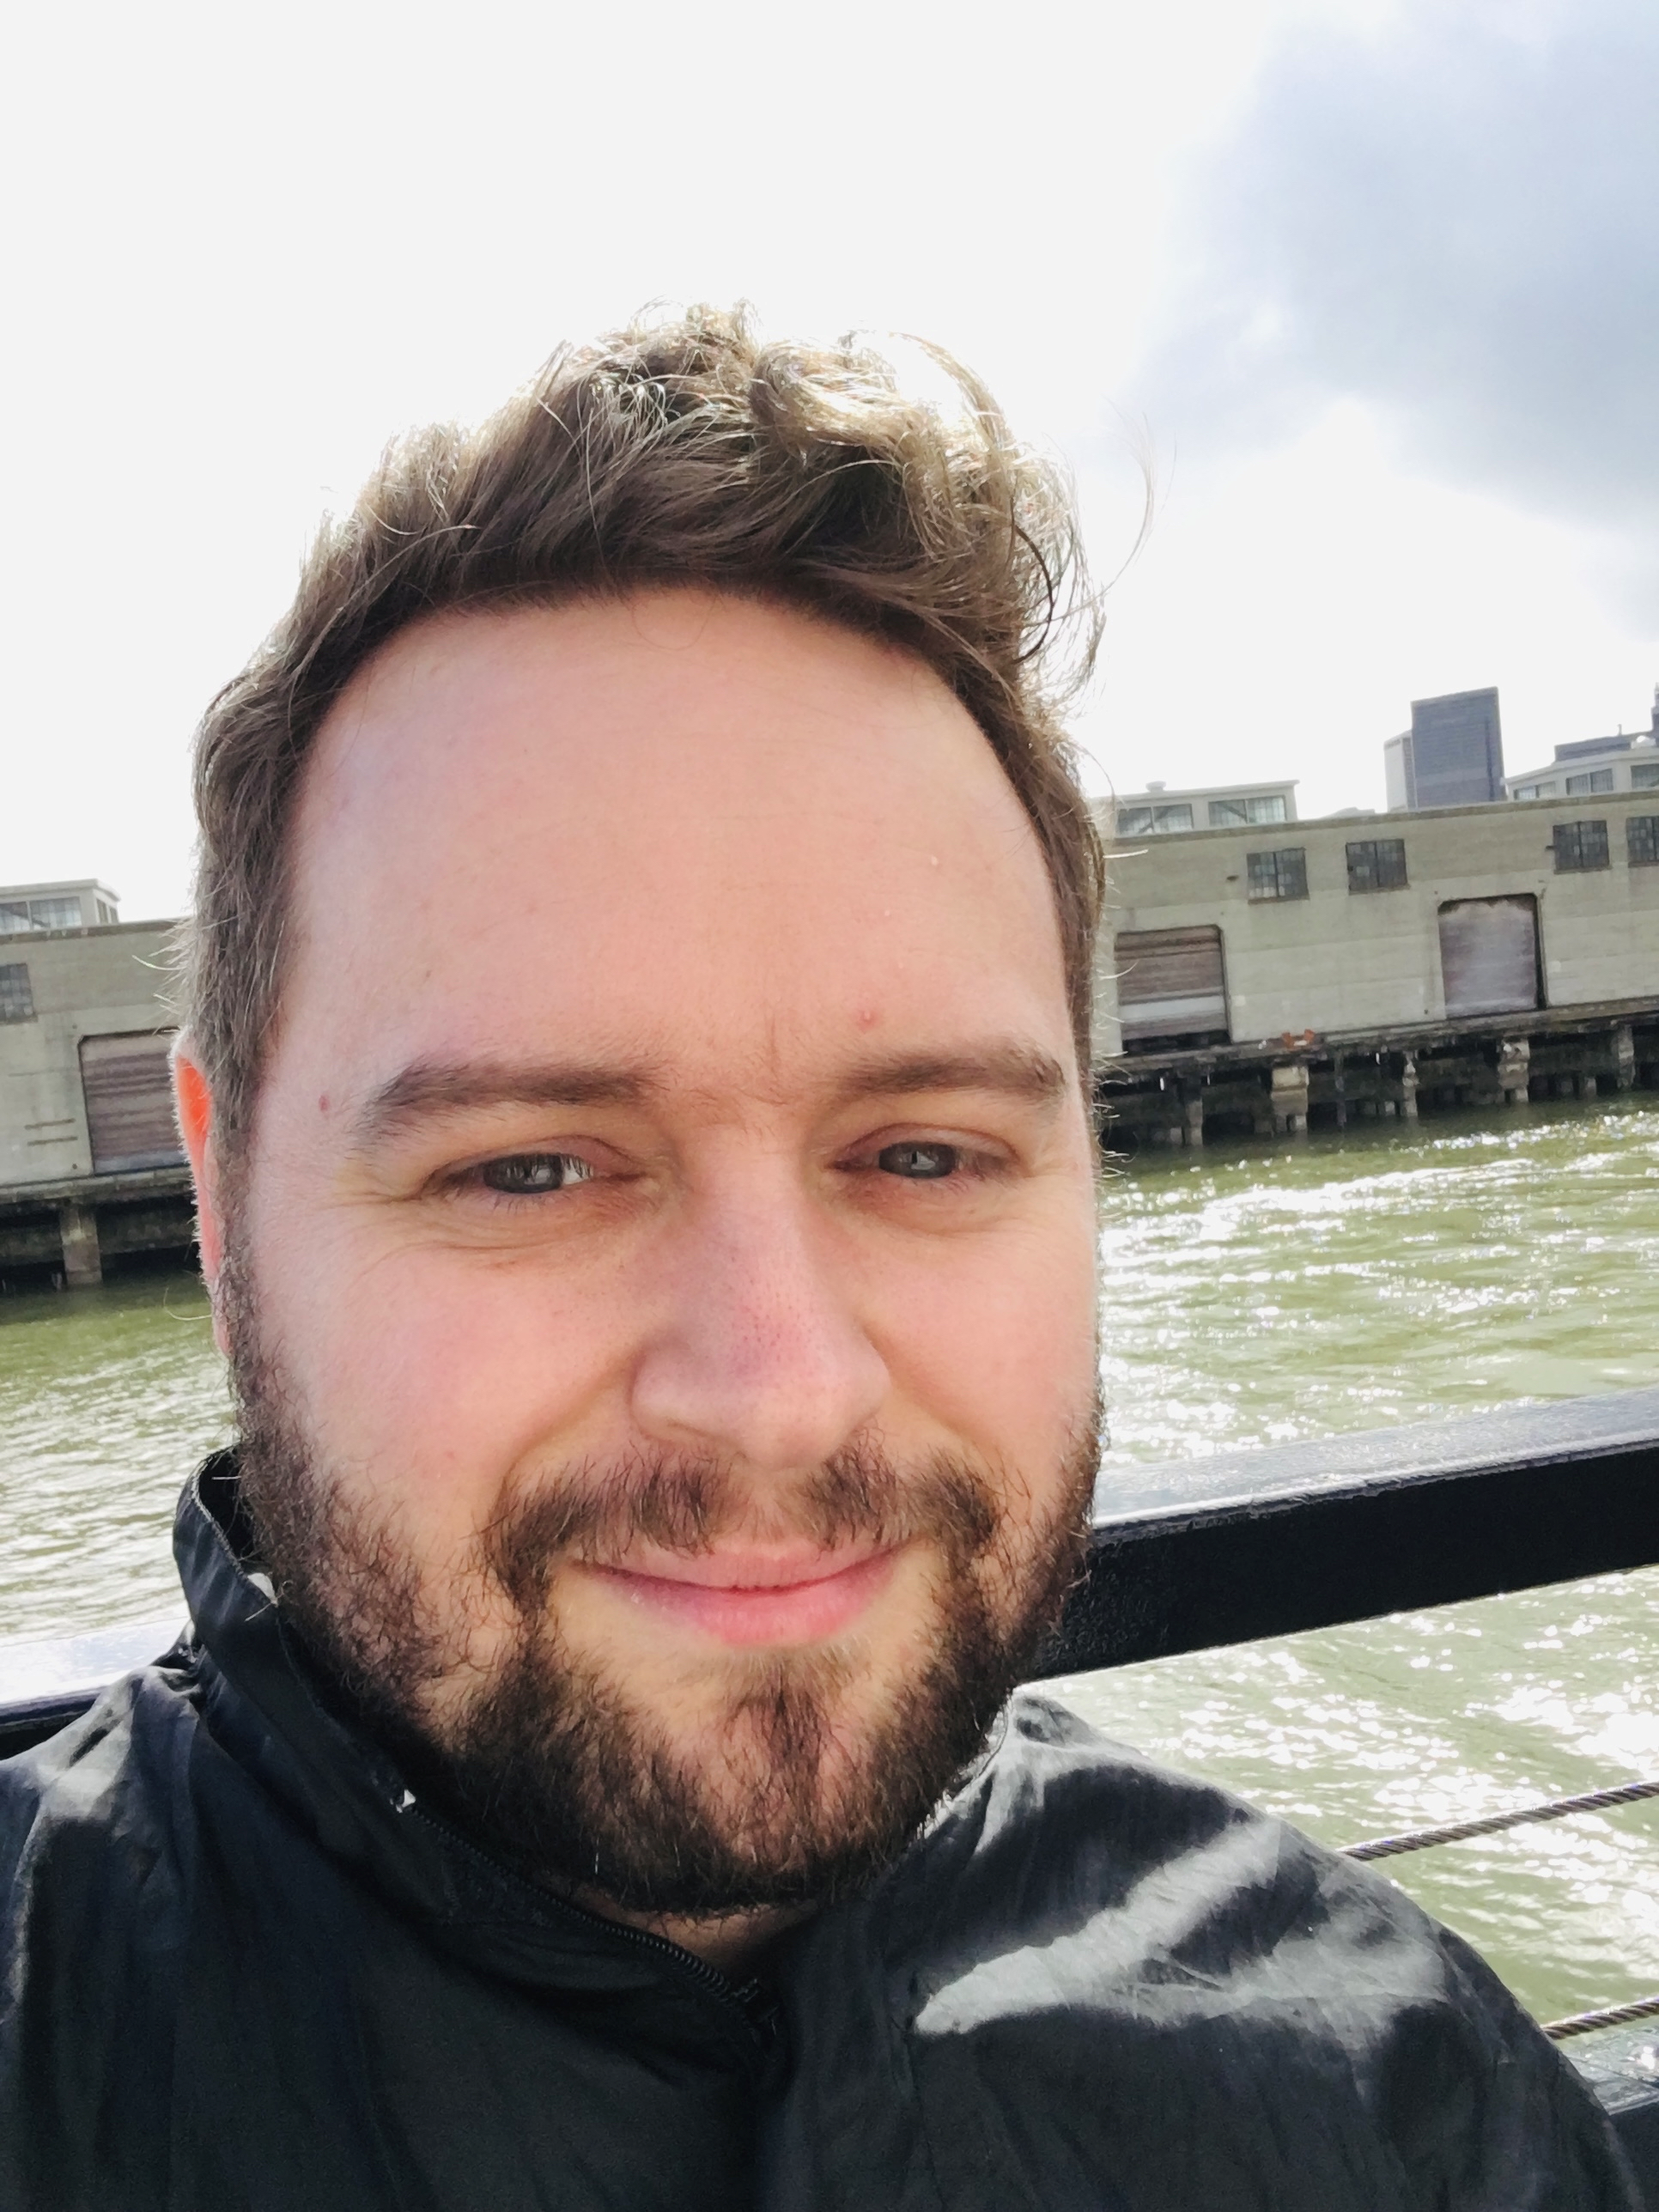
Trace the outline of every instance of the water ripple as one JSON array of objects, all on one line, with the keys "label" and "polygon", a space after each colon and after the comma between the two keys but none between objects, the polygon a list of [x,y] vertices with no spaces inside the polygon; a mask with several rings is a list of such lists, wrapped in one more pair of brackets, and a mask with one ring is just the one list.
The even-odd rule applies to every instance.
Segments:
[{"label": "water ripple", "polygon": [[179,1601],[169,1542],[174,1503],[185,1477],[228,1432],[228,1398],[204,1294],[192,1276],[141,1276],[93,1291],[0,1299],[0,1636],[63,1634],[165,1613]]}]

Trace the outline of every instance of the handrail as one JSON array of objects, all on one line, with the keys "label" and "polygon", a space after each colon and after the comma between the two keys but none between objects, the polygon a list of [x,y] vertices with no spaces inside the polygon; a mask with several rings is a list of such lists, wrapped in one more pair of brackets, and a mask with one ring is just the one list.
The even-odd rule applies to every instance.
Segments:
[{"label": "handrail", "polygon": [[1085,1577],[1036,1673],[1044,1677],[1234,1644],[1659,1563],[1659,1389],[1649,1389],[1542,1406],[1500,1407],[1490,1413],[1102,1474]]}]

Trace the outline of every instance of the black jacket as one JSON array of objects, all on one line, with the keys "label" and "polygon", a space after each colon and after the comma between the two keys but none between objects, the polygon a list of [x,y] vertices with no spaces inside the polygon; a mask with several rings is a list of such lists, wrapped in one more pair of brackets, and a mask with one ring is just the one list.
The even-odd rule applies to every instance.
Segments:
[{"label": "black jacket", "polygon": [[1477,1959],[1389,1886],[1209,1787],[1161,1771],[1034,1696],[1014,1701],[999,1747],[890,1875],[862,1902],[828,1911],[787,1942],[769,1987],[741,1989],[669,1944],[602,1922],[525,1884],[423,1809],[386,1756],[331,1713],[242,1563],[233,1467],[217,1461],[185,1491],[176,1545],[200,1645],[118,1683],[82,1722],[0,1769],[0,1877],[6,1911],[0,2002],[0,2208],[8,2212],[1611,2212],[1637,2201],[1594,2100]]}]

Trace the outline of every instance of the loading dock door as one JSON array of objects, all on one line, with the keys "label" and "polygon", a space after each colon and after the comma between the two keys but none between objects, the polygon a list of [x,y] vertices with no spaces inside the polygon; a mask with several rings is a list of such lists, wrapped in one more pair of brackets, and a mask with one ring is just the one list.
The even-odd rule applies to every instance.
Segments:
[{"label": "loading dock door", "polygon": [[1439,908],[1438,923],[1446,1010],[1449,1017],[1535,1009],[1540,1004],[1537,903],[1531,895],[1449,902]]},{"label": "loading dock door", "polygon": [[93,1171],[101,1173],[177,1164],[185,1158],[173,1108],[168,1060],[172,1032],[84,1037],[80,1047],[82,1084],[91,1139]]},{"label": "loading dock door", "polygon": [[1228,1024],[1221,932],[1218,927],[1200,927],[1119,933],[1115,939],[1114,963],[1117,974],[1119,1006],[1125,1044],[1145,1041],[1227,1031]]}]

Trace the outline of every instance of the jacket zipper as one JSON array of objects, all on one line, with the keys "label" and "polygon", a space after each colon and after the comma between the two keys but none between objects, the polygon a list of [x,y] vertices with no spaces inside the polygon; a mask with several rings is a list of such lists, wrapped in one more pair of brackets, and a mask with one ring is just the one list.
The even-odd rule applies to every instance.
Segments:
[{"label": "jacket zipper", "polygon": [[551,1908],[615,1939],[665,1960],[725,2005],[737,2011],[750,2037],[763,2049],[774,2029],[776,2007],[763,2001],[761,1984],[757,1977],[739,1985],[719,1969],[665,1937],[607,1918],[572,1900],[532,1885],[416,1801],[402,1817],[416,1817],[445,1842],[488,1869],[494,1877],[519,1889],[539,1912]]}]

